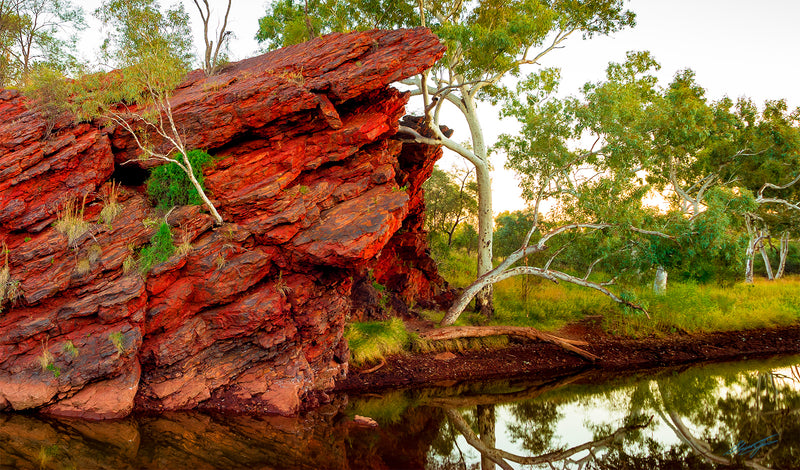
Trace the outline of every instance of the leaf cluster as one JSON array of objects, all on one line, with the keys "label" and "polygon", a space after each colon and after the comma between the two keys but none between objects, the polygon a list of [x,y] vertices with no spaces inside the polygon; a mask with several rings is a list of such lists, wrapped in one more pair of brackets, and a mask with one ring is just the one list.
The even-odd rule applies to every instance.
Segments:
[{"label": "leaf cluster", "polygon": [[[148,195],[160,208],[168,208],[178,205],[196,205],[203,204],[202,200],[185,172],[175,163],[171,162],[154,168],[146,184]],[[202,188],[204,181],[203,170],[213,164],[213,157],[204,151],[196,149],[186,153],[195,177]],[[180,159],[179,155],[173,155],[173,159]]]},{"label": "leaf cluster", "polygon": [[334,0],[279,0],[271,3],[267,8],[266,15],[259,19],[259,29],[255,37],[267,50],[271,50],[303,42],[318,36],[334,32],[345,32],[378,28],[393,29],[420,25],[416,16],[417,0],[353,0],[345,2]]},{"label": "leaf cluster", "polygon": [[455,230],[456,226],[463,222],[474,222],[477,216],[478,204],[477,185],[473,173],[462,170],[451,172],[444,171],[438,168],[434,168],[432,175],[424,184],[426,203],[426,229],[431,232],[447,235]]},{"label": "leaf cluster", "polygon": [[81,67],[77,54],[78,33],[86,28],[83,10],[68,0],[0,0],[0,87],[16,84],[24,84],[29,73],[37,67],[44,67],[65,74],[79,71]]},{"label": "leaf cluster", "polygon": [[[474,2],[464,2],[460,0],[424,1],[425,22],[448,46],[448,52],[440,65],[459,75],[464,82],[488,78],[498,74],[519,73],[518,59],[527,55],[530,49],[540,47],[554,34],[569,34],[580,30],[586,38],[596,34],[607,34],[635,24],[635,14],[624,9],[621,0],[574,0],[566,1],[538,0],[482,0]],[[259,29],[256,39],[270,49],[303,42],[314,35],[377,28],[390,29],[419,26],[421,21],[417,0],[352,0],[345,2],[333,0],[312,0],[306,1],[282,0],[271,4],[266,13],[259,21]]]},{"label": "leaf cluster", "polygon": [[150,241],[150,244],[142,248],[139,253],[138,261],[139,271],[144,275],[150,271],[154,265],[165,262],[175,253],[176,248],[173,242],[170,226],[166,222],[162,222],[159,227],[158,231],[154,234]]}]

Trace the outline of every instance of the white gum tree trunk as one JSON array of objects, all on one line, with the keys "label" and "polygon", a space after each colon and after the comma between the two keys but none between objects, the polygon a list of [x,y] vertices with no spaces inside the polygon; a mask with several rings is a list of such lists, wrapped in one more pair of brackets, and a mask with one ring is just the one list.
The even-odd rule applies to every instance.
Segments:
[{"label": "white gum tree trunk", "polygon": [[653,287],[653,291],[657,294],[665,294],[667,289],[667,282],[668,274],[663,266],[659,265],[657,268],[654,281]]}]

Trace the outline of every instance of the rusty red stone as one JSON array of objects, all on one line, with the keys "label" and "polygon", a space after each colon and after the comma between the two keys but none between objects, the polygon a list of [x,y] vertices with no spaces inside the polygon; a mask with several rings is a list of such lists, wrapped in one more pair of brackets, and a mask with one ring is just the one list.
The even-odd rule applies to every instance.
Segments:
[{"label": "rusty red stone", "polygon": [[[123,417],[134,407],[156,409],[219,408],[294,414],[303,406],[303,397],[330,389],[347,370],[348,351],[343,336],[345,321],[354,308],[350,297],[355,278],[369,272],[383,281],[393,280],[393,295],[406,301],[431,302],[443,284],[426,252],[421,185],[441,152],[392,141],[408,97],[389,85],[429,67],[445,53],[439,40],[426,29],[335,34],[229,65],[215,77],[192,72],[171,98],[174,116],[190,148],[202,148],[218,158],[204,174],[208,191],[226,222],[218,228],[200,206],[179,207],[168,215],[174,242],[185,249],[143,276],[130,265],[165,216],[148,201],[140,180],[122,188],[117,202],[121,211],[109,224],[100,219],[114,172],[146,171],[151,163],[120,164],[138,156],[134,141],[122,130],[61,118],[48,134],[44,118],[16,91],[0,90],[0,240],[8,249],[11,281],[18,282],[20,296],[0,312],[0,410],[38,409],[48,413],[95,418]],[[66,201],[77,201],[90,228],[70,241],[52,226]]]}]

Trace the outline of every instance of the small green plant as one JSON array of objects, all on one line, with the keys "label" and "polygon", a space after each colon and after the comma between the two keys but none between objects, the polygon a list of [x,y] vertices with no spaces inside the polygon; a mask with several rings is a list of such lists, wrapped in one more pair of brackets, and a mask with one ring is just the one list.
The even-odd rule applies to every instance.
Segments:
[{"label": "small green plant", "polygon": [[[168,208],[178,205],[195,205],[204,204],[185,172],[176,163],[169,163],[155,168],[147,182],[147,191],[149,196],[160,208]],[[203,170],[212,163],[212,156],[201,150],[192,150],[187,153],[195,177],[205,192]],[[180,160],[179,156],[174,155],[171,157]]]},{"label": "small green plant", "polygon": [[403,185],[405,186],[397,187],[392,187],[392,191],[395,192],[404,192],[408,190],[408,185]]},{"label": "small green plant", "polygon": [[308,194],[309,190],[309,187],[307,186],[302,185],[299,187],[299,191],[301,195],[305,195]]},{"label": "small green plant", "polygon": [[79,354],[78,348],[75,346],[73,342],[68,340],[69,341],[65,342],[62,348],[65,353],[72,356],[74,358],[76,358]]},{"label": "small green plant", "polygon": [[169,224],[162,222],[158,230],[152,237],[149,245],[142,248],[139,253],[138,262],[140,272],[145,275],[151,270],[154,265],[165,262],[175,253],[176,249],[173,243],[171,230]]},{"label": "small green plant", "polygon": [[31,241],[31,237],[27,236],[24,238],[24,242],[26,243],[30,241]]},{"label": "small green plant", "polygon": [[372,280],[372,287],[377,291],[378,295],[378,305],[382,311],[386,311],[388,307],[389,299],[389,294],[386,290],[386,287],[373,278],[373,274],[370,270],[369,276]]},{"label": "small green plant", "polygon": [[121,206],[118,201],[120,184],[112,181],[112,182],[109,188],[101,197],[103,201],[103,207],[100,213],[100,218],[101,222],[110,228],[113,220],[122,210]]},{"label": "small green plant", "polygon": [[124,335],[120,332],[114,332],[109,334],[109,338],[110,342],[114,345],[120,355],[125,354]]},{"label": "small green plant", "polygon": [[74,248],[77,240],[89,230],[90,226],[89,222],[84,220],[84,213],[86,198],[85,194],[82,202],[79,208],[76,200],[72,199],[67,200],[62,209],[58,214],[58,218],[54,224],[56,230],[66,235],[68,240],[68,244]]},{"label": "small green plant", "polygon": [[61,369],[53,363],[51,361],[46,367],[46,369],[53,373],[54,377],[57,378],[59,377],[61,373]]},{"label": "small green plant", "polygon": [[160,223],[160,219],[158,218],[153,218],[147,217],[142,220],[142,223],[145,228],[151,228],[159,225]]}]

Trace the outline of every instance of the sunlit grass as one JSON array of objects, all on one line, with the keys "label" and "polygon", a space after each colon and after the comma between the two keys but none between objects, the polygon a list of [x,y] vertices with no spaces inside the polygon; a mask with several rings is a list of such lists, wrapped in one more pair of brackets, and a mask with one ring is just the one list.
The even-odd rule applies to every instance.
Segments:
[{"label": "sunlit grass", "polygon": [[[725,331],[786,326],[800,322],[800,276],[789,276],[784,279],[773,281],[758,278],[753,286],[742,283],[727,287],[710,284],[701,285],[681,282],[670,282],[666,295],[654,294],[650,284],[630,288],[635,296],[635,302],[647,308],[650,318],[638,311],[622,308],[606,296],[594,290],[566,283],[555,284],[543,279],[516,277],[495,284],[495,316],[488,324],[526,326],[552,331],[589,316],[602,316],[605,331],[614,335],[638,337],[657,336],[681,332]],[[464,287],[474,279],[475,267],[475,256],[453,249],[444,261],[439,262],[441,273],[453,286]],[[486,320],[468,310],[461,315],[456,325],[486,324]],[[439,321],[443,315],[430,312],[426,315],[433,321]]]},{"label": "sunlit grass", "polygon": [[754,285],[739,283],[731,287],[721,287],[713,285],[699,285],[687,283],[670,283],[666,295],[657,295],[647,289],[643,289],[638,293],[639,301],[648,306],[650,320],[641,314],[627,312],[617,309],[606,315],[604,328],[611,333],[632,336],[660,335],[682,331],[691,332],[726,331],[786,326],[800,322],[800,278],[795,276],[771,282],[759,278]]},{"label": "sunlit grass", "polygon": [[376,363],[386,356],[399,353],[405,351],[410,344],[411,337],[402,320],[397,317],[390,320],[382,322],[358,322],[348,325],[345,335],[350,347],[351,357],[350,363],[355,366]]}]

